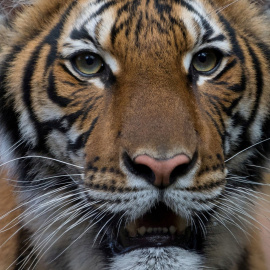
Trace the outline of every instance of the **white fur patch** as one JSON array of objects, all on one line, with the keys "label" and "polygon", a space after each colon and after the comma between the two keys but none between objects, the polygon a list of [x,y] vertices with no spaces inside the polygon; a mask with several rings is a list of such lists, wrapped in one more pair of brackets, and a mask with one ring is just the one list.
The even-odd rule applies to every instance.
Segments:
[{"label": "white fur patch", "polygon": [[30,118],[29,114],[25,108],[21,113],[19,121],[19,126],[25,140],[26,141],[33,146],[35,146],[37,142],[37,135],[36,130],[31,121]]},{"label": "white fur patch", "polygon": [[6,164],[3,166],[9,170],[9,171],[14,173],[15,175],[16,170],[16,166],[17,162],[12,160],[16,158],[14,154],[14,150],[19,146],[21,142],[20,141],[13,145],[12,144],[9,138],[9,137],[3,128],[0,128],[0,172],[3,168],[4,169],[2,164]]},{"label": "white fur patch", "polygon": [[129,269],[139,270],[196,270],[201,268],[203,260],[202,257],[194,252],[190,252],[180,248],[169,247],[167,248],[150,248],[135,250],[123,255],[117,256],[113,258],[112,263],[109,269],[112,270],[120,269],[123,270],[131,270]]}]

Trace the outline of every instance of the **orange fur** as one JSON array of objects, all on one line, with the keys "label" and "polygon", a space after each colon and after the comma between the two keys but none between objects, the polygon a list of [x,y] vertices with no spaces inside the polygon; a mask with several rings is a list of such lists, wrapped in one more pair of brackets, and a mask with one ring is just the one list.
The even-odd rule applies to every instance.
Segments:
[{"label": "orange fur", "polygon": [[0,196],[1,200],[0,207],[0,217],[4,216],[6,214],[11,211],[13,212],[7,215],[4,219],[0,218],[0,231],[1,230],[6,227],[6,231],[0,233],[0,246],[3,245],[0,249],[0,270],[6,270],[16,259],[19,251],[18,248],[20,244],[19,241],[19,233],[15,233],[19,229],[19,225],[16,225],[16,218],[19,214],[19,210],[15,211],[14,210],[17,206],[15,197],[13,193],[13,188],[8,184],[6,172],[2,170],[0,174]]}]

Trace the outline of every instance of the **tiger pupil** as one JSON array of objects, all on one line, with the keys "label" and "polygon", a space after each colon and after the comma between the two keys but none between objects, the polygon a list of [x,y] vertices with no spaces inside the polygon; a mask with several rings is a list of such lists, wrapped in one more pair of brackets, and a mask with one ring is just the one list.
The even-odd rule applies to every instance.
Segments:
[{"label": "tiger pupil", "polygon": [[198,58],[199,62],[204,63],[207,61],[207,53],[200,53],[198,56]]},{"label": "tiger pupil", "polygon": [[90,66],[94,64],[95,58],[94,57],[90,55],[86,55],[85,58],[85,60],[86,64]]}]

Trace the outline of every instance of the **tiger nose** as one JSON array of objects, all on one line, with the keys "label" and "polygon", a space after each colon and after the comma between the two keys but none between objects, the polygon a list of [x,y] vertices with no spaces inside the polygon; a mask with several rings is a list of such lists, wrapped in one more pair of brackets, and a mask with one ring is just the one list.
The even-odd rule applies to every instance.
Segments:
[{"label": "tiger nose", "polygon": [[[187,155],[183,154],[179,154],[169,159],[163,160],[156,159],[151,157],[147,155],[143,155],[137,156],[134,160],[135,165],[136,164],[145,166],[150,169],[154,177],[145,177],[146,180],[155,186],[159,188],[163,188],[167,187],[173,183],[176,179],[178,175],[182,174],[187,168],[191,161]],[[175,177],[171,177],[174,171]]]}]

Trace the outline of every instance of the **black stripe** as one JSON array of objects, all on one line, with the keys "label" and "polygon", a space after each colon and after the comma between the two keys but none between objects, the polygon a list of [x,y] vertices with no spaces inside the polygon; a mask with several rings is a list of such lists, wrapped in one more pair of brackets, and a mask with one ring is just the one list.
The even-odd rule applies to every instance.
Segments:
[{"label": "black stripe", "polygon": [[226,32],[228,33],[230,38],[231,44],[233,48],[234,55],[236,55],[240,60],[243,65],[245,62],[245,58],[243,52],[240,47],[238,41],[236,37],[236,34],[233,28],[227,20],[219,13],[217,13],[221,22],[225,27]]},{"label": "black stripe", "polygon": [[59,96],[56,89],[55,78],[55,77],[52,70],[51,69],[48,79],[48,86],[47,88],[48,96],[51,100],[55,101],[58,105],[62,107],[66,107],[71,101],[70,99],[63,97]]},{"label": "black stripe", "polygon": [[244,72],[244,69],[242,68],[241,80],[240,83],[235,84],[228,86],[228,89],[236,93],[241,93],[246,90],[246,85],[247,81],[246,80],[246,76]]},{"label": "black stripe", "polygon": [[[226,108],[221,102],[221,99],[220,97],[212,95],[207,93],[204,93],[202,94],[208,97],[208,99],[213,106],[220,119],[220,122],[222,126],[223,130],[225,130],[225,126],[224,121],[222,117],[221,110],[218,106],[219,105],[222,109],[222,110]],[[222,99],[223,102],[225,100],[223,99]]]},{"label": "black stripe", "polygon": [[[213,108],[210,108],[213,114],[218,115],[219,117],[221,128],[219,125],[214,119],[211,115],[211,119],[215,126],[221,138],[222,142],[222,144],[224,144],[225,136],[225,127],[224,120],[223,120],[220,108],[219,109],[217,105],[209,95],[208,98],[208,102],[210,102],[212,104]],[[210,117],[210,113],[207,112],[207,113]]]},{"label": "black stripe", "polygon": [[[239,84],[235,84],[235,85],[229,87],[230,90],[236,92],[236,93],[240,93],[246,89],[246,76],[245,76],[243,68],[242,69],[241,80]],[[238,105],[242,98],[242,96],[237,97],[239,98],[233,99],[235,100],[231,103],[230,107],[225,110],[225,111],[228,116],[232,116],[232,112],[234,108]]]},{"label": "black stripe", "polygon": [[67,73],[65,74],[69,74],[72,77],[76,79],[78,83],[77,85],[74,84],[74,86],[82,86],[88,87],[91,86],[91,83],[86,81],[81,80],[79,77],[75,76],[74,75],[71,71],[72,70],[68,69],[66,65],[62,63],[59,63],[59,66]]},{"label": "black stripe", "polygon": [[85,121],[88,117],[89,112],[91,112],[94,107],[99,99],[100,99],[104,96],[100,95],[102,96],[98,96],[95,98],[93,103],[87,106],[88,105],[86,105],[83,107],[87,109],[84,110],[82,121]]},{"label": "black stripe", "polygon": [[165,13],[170,14],[172,10],[172,6],[164,3],[163,1],[163,3],[159,0],[155,0],[154,4],[155,6],[155,8],[159,14],[161,14]]},{"label": "black stripe", "polygon": [[[70,82],[65,80],[66,81],[62,81],[61,79],[61,83],[64,84],[68,85],[69,86],[75,87],[77,85],[75,84]],[[81,88],[84,89],[86,88]],[[81,90],[81,89],[80,88],[80,90]]]},{"label": "black stripe", "polygon": [[209,112],[205,110],[206,114],[207,114],[211,121],[214,125],[219,135],[223,142],[223,139],[224,135],[220,129],[219,125],[217,123],[210,113]]},{"label": "black stripe", "polygon": [[217,36],[209,39],[205,39],[205,42],[208,43],[216,41],[224,41],[226,39],[224,35],[222,34],[221,34]]},{"label": "black stripe", "polygon": [[124,12],[128,12],[132,4],[132,3],[128,1],[128,2],[123,5],[122,7],[117,10],[117,18],[121,17],[121,16]]},{"label": "black stripe", "polygon": [[87,40],[94,44],[96,48],[97,47],[99,46],[99,45],[96,40],[92,37],[86,29],[85,26],[82,26],[79,30],[75,28],[76,29],[73,29],[70,35],[70,38],[74,40]]},{"label": "black stripe", "polygon": [[[252,59],[252,66],[255,73],[256,85],[256,100],[254,101],[254,105],[250,116],[248,120],[248,121],[242,119],[242,116],[239,120],[240,115],[239,113],[235,114],[232,118],[233,122],[234,120],[235,125],[239,125],[241,122],[241,126],[245,126],[245,131],[251,127],[249,126],[254,123],[260,103],[263,89],[263,76],[261,68],[261,65],[257,56],[254,51],[249,44],[247,39],[243,38],[244,40],[250,55]],[[236,152],[237,152],[250,146],[251,145],[250,134],[247,132],[243,132],[240,143],[235,151]],[[253,164],[259,163],[259,159],[256,157]]]},{"label": "black stripe", "polygon": [[[67,120],[69,124],[69,127],[71,127],[79,117],[83,116],[82,122],[87,119],[89,111],[90,113],[91,111],[96,104],[96,103],[99,99],[103,97],[104,96],[99,96],[95,98],[95,100],[93,96],[91,97],[89,97],[82,105],[80,101],[78,101],[72,104],[72,106],[81,105],[81,108],[83,109],[78,110],[75,112],[68,115],[66,115],[59,121],[62,122],[66,120]],[[92,100],[94,99],[94,101]],[[91,102],[93,103],[90,103]]]},{"label": "black stripe", "polygon": [[[111,42],[114,47],[116,38],[120,31],[121,31],[125,28],[126,29],[125,34],[126,38],[128,39],[129,34],[131,30],[131,26],[134,19],[135,19],[135,15],[133,16],[132,14],[136,14],[139,3],[138,1],[133,1],[127,3],[120,8],[118,9],[117,14],[118,15],[111,30]],[[129,14],[128,18],[123,21],[119,24],[120,19],[121,21],[121,16],[123,12],[129,12]]]},{"label": "black stripe", "polygon": [[253,68],[255,72],[256,84],[256,99],[253,108],[252,113],[248,121],[248,126],[254,122],[259,106],[260,103],[263,90],[263,76],[260,62],[254,51],[251,47],[246,39],[245,38],[246,45],[249,51],[250,55],[252,59],[253,64]]},{"label": "black stripe", "polygon": [[18,116],[14,109],[15,108],[14,101],[14,100],[10,98],[7,101],[8,85],[8,80],[7,78],[9,69],[11,68],[12,63],[14,60],[17,54],[22,50],[23,46],[14,46],[10,53],[1,64],[0,69],[0,103],[1,121],[1,125],[5,125],[5,127],[9,133],[10,138],[13,142],[13,143],[17,142],[21,138],[20,131],[18,125]]},{"label": "black stripe", "polygon": [[[264,135],[263,138],[270,138],[270,115],[268,115],[268,117],[265,121],[262,128],[262,134]],[[260,145],[260,149],[259,150],[261,154],[262,152],[265,156],[269,154],[270,152],[270,143],[269,141]],[[265,160],[264,161],[265,163]]]},{"label": "black stripe", "polygon": [[209,38],[213,35],[214,31],[206,19],[198,12],[188,3],[184,0],[176,0],[176,4],[177,3],[184,7],[195,14],[199,17],[202,23],[202,25],[205,29],[206,33],[204,37],[206,39],[204,40],[211,39]]},{"label": "black stripe", "polygon": [[234,68],[237,62],[236,58],[235,60],[234,58],[233,61],[232,61],[228,64],[227,65],[224,69],[223,67],[223,70],[212,79],[211,80],[210,82],[212,83],[216,83],[216,80],[218,80],[229,71],[233,68]]},{"label": "black stripe", "polygon": [[266,59],[266,61],[268,64],[269,70],[270,68],[270,49],[269,45],[262,42],[259,42],[256,44],[257,46],[263,54]]},{"label": "black stripe", "polygon": [[[40,126],[32,109],[31,92],[32,87],[31,83],[34,77],[34,72],[37,65],[40,54],[42,47],[46,44],[51,44],[53,41],[53,47],[57,45],[56,44],[57,40],[60,36],[62,28],[65,22],[66,17],[70,12],[77,2],[75,0],[67,9],[61,17],[59,21],[55,27],[51,31],[34,51],[31,56],[27,64],[24,72],[22,85],[23,97],[24,103],[26,104],[28,112],[38,134],[38,138],[39,140],[37,144],[41,146],[45,147],[45,138],[47,134],[44,129]],[[48,68],[49,65],[52,65],[52,62],[56,59],[52,59],[53,56],[56,57],[56,52],[54,47],[50,53],[47,59],[46,67]]]},{"label": "black stripe", "polygon": [[238,267],[238,270],[248,270],[250,269],[249,260],[249,254],[248,250],[245,249]]},{"label": "black stripe", "polygon": [[117,5],[117,1],[113,0],[109,2],[107,2],[99,8],[99,10],[95,12],[95,13],[91,15],[90,20],[96,18],[98,16],[103,13],[110,8],[115,5]]},{"label": "black stripe", "polygon": [[96,117],[92,122],[88,131],[80,135],[74,143],[73,142],[69,142],[68,150],[73,151],[75,151],[82,148],[85,144],[87,140],[91,134],[95,127],[99,118],[100,117]]},{"label": "black stripe", "polygon": [[136,41],[136,46],[139,47],[139,37],[143,28],[142,23],[142,12],[140,12],[140,15],[138,20],[137,21],[135,33]]},{"label": "black stripe", "polygon": [[[187,30],[184,25],[184,22],[180,19],[176,19],[172,17],[173,18],[170,18],[172,24],[179,27],[180,30],[183,36],[183,44],[181,44],[182,49],[187,47],[186,43],[187,45],[187,37],[186,39],[187,35]],[[173,30],[175,45],[176,49],[180,52],[181,52],[181,48],[179,48],[177,41],[178,40],[177,35],[174,29],[175,28],[172,28]]]},{"label": "black stripe", "polygon": [[240,95],[238,98],[234,99],[230,106],[225,110],[225,113],[230,117],[232,114],[233,109],[237,106],[242,98]]}]

